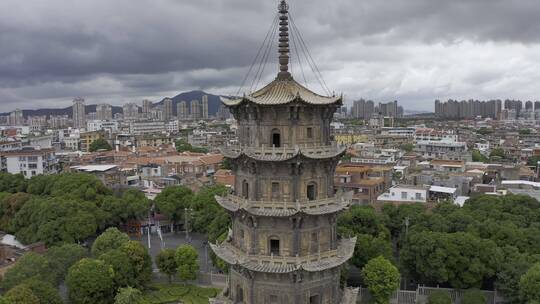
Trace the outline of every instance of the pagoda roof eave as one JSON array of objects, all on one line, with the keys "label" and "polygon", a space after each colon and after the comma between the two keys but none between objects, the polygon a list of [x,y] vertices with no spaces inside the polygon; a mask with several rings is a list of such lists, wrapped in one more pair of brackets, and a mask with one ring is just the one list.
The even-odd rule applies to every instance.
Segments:
[{"label": "pagoda roof eave", "polygon": [[256,149],[258,150],[237,148],[235,149],[229,149],[224,147],[219,150],[226,158],[233,159],[237,159],[243,156],[255,160],[259,161],[278,162],[291,160],[297,157],[302,157],[313,160],[329,159],[341,156],[346,152],[346,147],[332,147],[329,149],[312,149],[308,148],[304,149],[300,148],[292,148],[288,149],[280,148]]},{"label": "pagoda roof eave", "polygon": [[220,244],[210,244],[211,248],[217,256],[226,262],[231,265],[238,265],[249,270],[265,273],[289,273],[301,270],[309,272],[317,272],[338,267],[347,261],[353,256],[357,238],[353,237],[348,239],[340,239],[337,250],[330,256],[325,256],[322,254],[317,254],[312,256],[302,257],[283,257],[277,256],[273,257],[255,256],[244,254],[235,249],[231,243],[227,242]]},{"label": "pagoda roof eave", "polygon": [[259,202],[246,200],[233,195],[230,195],[225,197],[215,196],[216,202],[222,207],[230,212],[235,213],[241,210],[256,216],[267,217],[289,217],[298,214],[302,214],[314,216],[321,215],[338,213],[349,208],[350,206],[350,192],[339,197],[330,198],[313,201],[303,202]]},{"label": "pagoda roof eave", "polygon": [[316,93],[296,82],[292,77],[280,78],[279,77],[261,89],[255,92],[237,99],[232,99],[221,97],[221,101],[227,106],[232,107],[237,106],[243,103],[251,103],[264,106],[283,105],[295,102],[299,102],[311,105],[323,105],[342,104],[342,96],[323,96]]}]

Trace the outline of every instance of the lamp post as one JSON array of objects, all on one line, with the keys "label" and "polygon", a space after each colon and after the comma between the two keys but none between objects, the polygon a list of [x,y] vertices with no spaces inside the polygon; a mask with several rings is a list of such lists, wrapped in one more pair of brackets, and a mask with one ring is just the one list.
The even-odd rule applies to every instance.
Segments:
[{"label": "lamp post", "polygon": [[184,209],[185,213],[185,225],[186,241],[189,242],[190,242],[189,236],[188,213],[189,211],[193,211],[194,210],[190,208],[186,208]]}]

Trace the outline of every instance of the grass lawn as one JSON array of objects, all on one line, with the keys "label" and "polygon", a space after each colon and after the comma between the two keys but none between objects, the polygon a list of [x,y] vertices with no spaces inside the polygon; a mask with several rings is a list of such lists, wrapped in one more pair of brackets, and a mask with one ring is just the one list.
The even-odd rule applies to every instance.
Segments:
[{"label": "grass lawn", "polygon": [[204,288],[191,285],[171,284],[173,285],[165,284],[154,284],[144,293],[142,298],[137,304],[170,304],[174,303],[197,304],[205,304],[209,303],[209,298],[215,297],[220,291],[219,289],[209,288]]}]

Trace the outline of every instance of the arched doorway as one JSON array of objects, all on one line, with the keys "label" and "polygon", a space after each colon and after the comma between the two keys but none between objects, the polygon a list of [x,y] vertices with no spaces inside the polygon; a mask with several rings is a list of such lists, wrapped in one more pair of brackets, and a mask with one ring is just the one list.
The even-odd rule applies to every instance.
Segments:
[{"label": "arched doorway", "polygon": [[280,131],[277,129],[273,129],[272,132],[271,138],[272,142],[272,146],[277,148],[281,147],[281,138]]},{"label": "arched doorway", "polygon": [[236,290],[236,303],[239,304],[244,303],[244,295],[243,288],[239,285],[237,285]]},{"label": "arched doorway", "polygon": [[310,201],[316,200],[317,198],[317,187],[316,183],[312,182],[307,185],[306,192],[307,199]]}]

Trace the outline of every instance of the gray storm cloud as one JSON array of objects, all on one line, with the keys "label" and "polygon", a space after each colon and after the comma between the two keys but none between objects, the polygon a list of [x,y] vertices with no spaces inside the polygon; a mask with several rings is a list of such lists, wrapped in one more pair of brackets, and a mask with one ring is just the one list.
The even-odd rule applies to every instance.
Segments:
[{"label": "gray storm cloud", "polygon": [[[275,14],[277,1],[249,0],[83,0],[79,1],[57,0],[2,0],[0,4],[0,111],[8,111],[18,107],[33,108],[69,105],[73,96],[85,96],[89,102],[110,102],[116,104],[148,98],[156,99],[190,89],[202,89],[222,94],[232,94],[240,84]],[[372,0],[291,0],[292,14],[306,39],[330,89],[344,93],[350,99],[364,97],[382,101],[397,99],[411,109],[430,109],[435,98],[505,98],[540,99],[536,84],[540,79],[540,20],[540,2],[536,0],[390,0],[386,1]],[[270,80],[275,72],[275,65],[269,64],[265,78]],[[307,81],[311,89],[320,90],[311,76]]]}]

